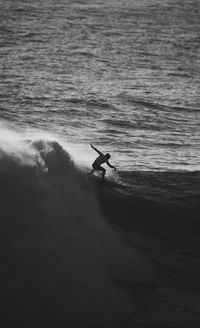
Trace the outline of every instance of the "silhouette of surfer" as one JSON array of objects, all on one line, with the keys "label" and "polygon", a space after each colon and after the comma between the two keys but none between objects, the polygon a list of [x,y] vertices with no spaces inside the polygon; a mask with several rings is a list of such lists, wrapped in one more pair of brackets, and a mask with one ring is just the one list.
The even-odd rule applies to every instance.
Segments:
[{"label": "silhouette of surfer", "polygon": [[92,165],[93,169],[90,173],[91,176],[93,174],[95,170],[101,171],[102,173],[102,179],[103,181],[106,171],[101,165],[104,163],[106,163],[109,167],[114,169],[116,172],[116,167],[112,166],[108,161],[110,157],[111,157],[109,153],[105,154],[105,155],[96,148],[91,144],[90,145],[99,155],[95,160]]}]

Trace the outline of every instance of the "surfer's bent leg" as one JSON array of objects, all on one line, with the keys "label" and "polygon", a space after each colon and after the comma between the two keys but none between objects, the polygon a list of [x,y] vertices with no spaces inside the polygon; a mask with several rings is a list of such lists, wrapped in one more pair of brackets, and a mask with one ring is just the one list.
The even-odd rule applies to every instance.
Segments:
[{"label": "surfer's bent leg", "polygon": [[106,170],[104,168],[99,165],[97,165],[93,163],[92,168],[93,166],[93,169],[90,173],[91,176],[93,174],[95,170],[101,171],[102,173],[102,178],[103,180],[106,172]]},{"label": "surfer's bent leg", "polygon": [[91,175],[92,175],[97,168],[95,164],[93,162],[92,166],[93,168],[92,171],[88,174]]},{"label": "surfer's bent leg", "polygon": [[103,180],[106,172],[106,171],[103,167],[99,166],[98,169],[100,171],[102,171],[102,178]]}]

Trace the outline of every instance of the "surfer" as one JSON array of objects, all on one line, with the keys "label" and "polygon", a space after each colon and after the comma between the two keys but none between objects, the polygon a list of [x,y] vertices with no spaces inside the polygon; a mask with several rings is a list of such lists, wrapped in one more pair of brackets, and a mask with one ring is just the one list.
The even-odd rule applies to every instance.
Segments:
[{"label": "surfer", "polygon": [[105,154],[105,155],[97,149],[91,144],[90,145],[99,155],[95,160],[93,164],[92,165],[93,169],[90,173],[91,176],[93,174],[95,170],[101,171],[102,173],[102,178],[103,180],[106,172],[106,171],[101,165],[104,163],[106,163],[109,167],[114,169],[116,172],[116,167],[112,166],[108,161],[110,157],[111,157],[109,153]]}]

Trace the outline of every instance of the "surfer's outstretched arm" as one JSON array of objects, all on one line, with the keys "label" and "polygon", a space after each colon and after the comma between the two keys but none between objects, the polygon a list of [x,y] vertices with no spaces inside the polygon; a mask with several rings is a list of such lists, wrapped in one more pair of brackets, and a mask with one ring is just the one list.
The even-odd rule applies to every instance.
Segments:
[{"label": "surfer's outstretched arm", "polygon": [[109,167],[114,169],[116,172],[116,167],[110,164],[108,160],[107,159],[106,163]]},{"label": "surfer's outstretched arm", "polygon": [[103,155],[103,153],[101,152],[91,144],[90,145],[99,155]]}]

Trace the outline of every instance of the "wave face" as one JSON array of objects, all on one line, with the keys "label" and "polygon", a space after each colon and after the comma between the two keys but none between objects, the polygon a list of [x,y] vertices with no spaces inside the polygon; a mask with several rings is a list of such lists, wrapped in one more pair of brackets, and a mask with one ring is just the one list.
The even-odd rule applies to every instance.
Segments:
[{"label": "wave face", "polygon": [[0,234],[1,250],[0,296],[2,305],[0,319],[1,326],[8,327],[45,327],[60,327],[64,326],[79,327],[85,326],[90,327],[119,327],[127,322],[135,312],[145,304],[154,280],[154,275],[151,266],[136,252],[121,242],[114,231],[106,222],[101,213],[99,203],[93,186],[85,174],[76,167],[67,152],[56,141],[36,140],[0,141],[0,164],[1,202]]},{"label": "wave face", "polygon": [[[136,232],[138,228],[141,230],[140,234],[147,234],[150,239],[154,243],[157,238],[165,239],[167,243],[173,236],[178,243],[180,234],[182,241],[182,251],[185,247],[184,244],[188,238],[198,254],[199,245],[198,241],[199,237],[200,189],[200,175],[199,171],[193,172],[180,172],[176,171],[156,172],[149,171],[145,172],[130,172],[122,171],[118,173],[118,178],[112,177],[105,183],[103,188],[99,188],[99,184],[98,179],[94,178],[94,184],[97,185],[98,195],[103,213],[111,225],[124,237],[132,240],[138,237]],[[156,256],[157,250],[151,255]]]},{"label": "wave face", "polygon": [[119,179],[105,182],[103,187],[99,186],[99,179],[93,178],[104,215],[111,225],[126,242],[133,248],[140,249],[148,260],[153,263],[158,281],[158,285],[153,294],[150,307],[142,315],[137,315],[128,327],[168,327],[172,328],[180,326],[180,321],[182,327],[199,327],[200,316],[197,304],[200,304],[200,281],[199,277],[200,265],[199,253],[200,249],[199,237],[200,201],[200,172],[180,172],[176,171],[160,172],[136,172],[119,172]]}]

